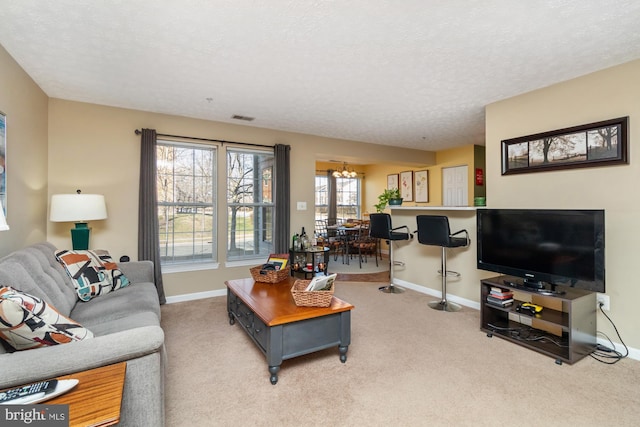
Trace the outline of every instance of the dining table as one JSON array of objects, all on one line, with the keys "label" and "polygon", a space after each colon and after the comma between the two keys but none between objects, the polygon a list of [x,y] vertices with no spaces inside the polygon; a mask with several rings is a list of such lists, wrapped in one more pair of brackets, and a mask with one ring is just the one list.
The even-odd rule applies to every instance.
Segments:
[{"label": "dining table", "polygon": [[343,248],[343,264],[345,263],[349,266],[349,242],[353,240],[357,237],[360,232],[361,227],[360,224],[347,225],[343,224],[337,224],[333,225],[328,225],[326,229],[336,231],[337,237],[341,240]]}]

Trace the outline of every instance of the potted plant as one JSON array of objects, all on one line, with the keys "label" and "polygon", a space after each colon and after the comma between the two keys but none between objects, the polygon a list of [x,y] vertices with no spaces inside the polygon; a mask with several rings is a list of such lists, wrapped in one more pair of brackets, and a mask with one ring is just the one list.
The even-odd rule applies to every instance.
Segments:
[{"label": "potted plant", "polygon": [[395,188],[390,190],[386,188],[378,197],[378,204],[374,205],[378,213],[382,212],[388,204],[391,205],[401,205],[403,200],[400,194],[399,189]]}]

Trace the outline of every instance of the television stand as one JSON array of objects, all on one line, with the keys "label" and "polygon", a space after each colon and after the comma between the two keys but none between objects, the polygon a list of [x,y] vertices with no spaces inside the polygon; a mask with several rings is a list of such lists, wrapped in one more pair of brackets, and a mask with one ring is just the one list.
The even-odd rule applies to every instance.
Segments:
[{"label": "television stand", "polygon": [[[490,337],[496,336],[506,340],[554,358],[557,364],[567,363],[572,364],[582,359],[595,350],[596,346],[596,292],[557,286],[553,290],[525,288],[520,279],[508,275],[481,280],[481,297],[480,301],[481,321],[480,328]],[[493,287],[514,293],[512,305],[502,306],[495,305],[487,301]],[[532,314],[525,310],[517,311],[517,307],[526,301],[544,307],[540,313]]]}]

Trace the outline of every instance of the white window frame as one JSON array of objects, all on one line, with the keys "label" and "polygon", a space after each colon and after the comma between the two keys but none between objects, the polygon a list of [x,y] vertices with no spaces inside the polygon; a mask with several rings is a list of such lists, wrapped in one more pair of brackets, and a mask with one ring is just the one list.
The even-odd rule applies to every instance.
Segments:
[{"label": "white window frame", "polygon": [[[192,244],[194,252],[183,258],[175,258],[175,245],[167,243],[166,247],[171,248],[174,258],[168,260],[166,252],[163,257],[162,242],[160,244],[162,269],[166,272],[188,271],[218,268],[218,251],[216,238],[218,234],[217,217],[217,177],[219,149],[214,145],[189,143],[166,140],[157,140],[158,150],[162,147],[172,147],[185,149],[210,151],[212,155],[210,175],[210,183],[206,184],[200,197],[209,196],[206,200],[176,201],[176,176],[175,163],[171,163],[171,175],[173,184],[171,189],[163,188],[160,181],[165,160],[157,157],[157,172],[156,177],[158,185],[158,207],[159,235],[162,240],[163,235],[160,231],[168,223],[161,221],[161,211],[168,209],[188,209],[198,211],[203,210],[202,216],[206,217],[208,211],[211,216],[211,235],[205,239],[206,244],[211,244],[211,256],[198,258],[196,254],[197,246],[202,247],[202,240],[196,237],[197,231],[193,231]],[[181,175],[187,179],[191,178],[195,187],[198,176],[192,168],[191,175]],[[176,242],[176,232],[173,227],[171,232],[167,233],[167,239]],[[166,191],[173,196],[173,201],[166,201],[162,191]],[[190,198],[196,193],[195,188],[194,193],[185,197]],[[196,221],[195,215],[192,220]],[[189,260],[188,256],[194,257]]]},{"label": "white window frame", "polygon": [[[225,266],[231,266],[254,265],[267,259],[269,254],[273,252],[273,236],[275,228],[275,202],[273,198],[274,190],[273,185],[274,181],[275,157],[273,151],[268,150],[250,149],[227,147],[226,154],[226,187],[225,191],[227,202],[227,216],[226,221],[227,237],[226,241],[227,251]],[[252,177],[244,180],[245,184],[251,187],[252,200],[247,200],[236,192],[238,187],[236,181],[238,176],[231,177],[232,173],[237,174],[239,173],[230,169],[237,166],[230,163],[230,157],[234,153],[253,156],[258,156],[263,159],[263,167],[257,171],[258,175],[254,173]],[[233,207],[240,211],[244,208],[252,211],[251,218],[253,222],[248,230],[252,235],[249,240],[249,244],[243,247],[238,245],[238,227],[236,222],[236,233],[232,233]],[[253,247],[253,251],[244,252],[248,247]],[[259,211],[258,218],[254,217],[255,211]]]}]

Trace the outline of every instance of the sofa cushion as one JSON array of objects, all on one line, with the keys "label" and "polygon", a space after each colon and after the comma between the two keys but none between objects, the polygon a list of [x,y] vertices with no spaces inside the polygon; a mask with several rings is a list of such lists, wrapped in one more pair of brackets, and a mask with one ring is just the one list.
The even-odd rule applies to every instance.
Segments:
[{"label": "sofa cushion", "polygon": [[60,250],[55,253],[56,258],[60,261],[73,281],[80,301],[88,301],[97,296],[106,294],[129,285],[129,281],[113,261],[109,253],[104,250]]},{"label": "sofa cushion", "polygon": [[159,325],[160,323],[160,307],[157,294],[156,289],[153,283],[144,282],[146,283],[134,283],[130,286],[123,288],[87,302],[78,302],[71,312],[71,317],[89,328],[93,330],[96,325],[106,322],[118,321],[134,313],[151,312],[156,318]]},{"label": "sofa cushion", "polygon": [[55,247],[46,241],[14,252],[0,260],[0,286],[10,286],[15,289],[25,292],[42,299],[57,309],[63,315],[68,316],[78,300],[77,294],[71,280],[66,272],[54,256]]},{"label": "sofa cushion", "polygon": [[55,308],[39,298],[9,287],[1,287],[0,292],[0,337],[17,350],[22,350],[67,343],[93,337],[93,333],[76,322],[60,314]]}]

